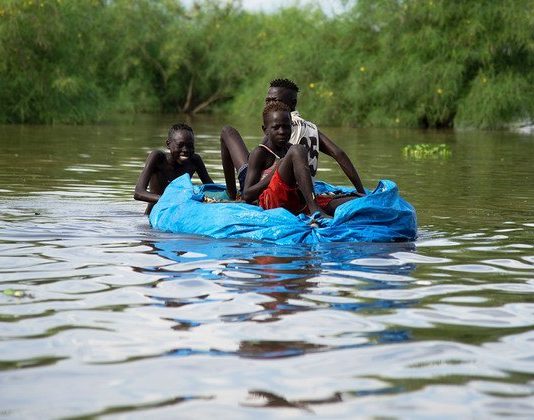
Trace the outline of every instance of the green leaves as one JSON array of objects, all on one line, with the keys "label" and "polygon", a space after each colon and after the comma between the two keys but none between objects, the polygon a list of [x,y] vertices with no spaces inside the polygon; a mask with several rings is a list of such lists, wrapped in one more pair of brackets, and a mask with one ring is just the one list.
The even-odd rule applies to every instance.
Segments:
[{"label": "green leaves", "polygon": [[280,77],[292,78],[301,88],[299,108],[307,117],[323,124],[345,124],[365,126],[442,127],[460,126],[494,128],[524,119],[532,119],[534,110],[534,0],[521,0],[452,2],[444,0],[359,0],[341,15],[328,18],[318,9],[290,7],[271,14],[251,13],[242,10],[239,2],[197,1],[187,10],[179,0],[4,0],[0,11],[0,122],[79,123],[95,120],[106,111],[192,113],[218,111],[260,117],[268,81]]}]

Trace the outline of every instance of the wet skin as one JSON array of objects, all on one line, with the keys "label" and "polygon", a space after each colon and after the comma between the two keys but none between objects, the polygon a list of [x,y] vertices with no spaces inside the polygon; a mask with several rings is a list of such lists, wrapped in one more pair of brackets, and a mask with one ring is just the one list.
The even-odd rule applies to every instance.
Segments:
[{"label": "wet skin", "polygon": [[135,188],[134,199],[148,202],[146,213],[149,214],[153,206],[160,198],[168,184],[178,177],[187,173],[191,178],[196,172],[203,183],[213,183],[201,158],[195,151],[193,134],[187,130],[180,130],[173,133],[172,137],[165,142],[170,152],[165,152],[157,150],[151,152],[146,161],[145,166],[139,177],[138,181]]},{"label": "wet skin", "polygon": [[[228,126],[223,128],[220,138],[221,148],[221,157],[226,184],[229,196],[235,200],[237,189],[236,191],[235,171],[237,171],[249,160],[249,153],[247,147],[238,131],[234,128]],[[358,172],[345,152],[323,133],[319,130],[319,151],[333,158],[338,164],[344,173],[361,196],[365,195],[365,191]],[[279,101],[289,106],[291,111],[295,110],[297,103],[297,92],[283,87],[270,87],[265,98],[265,103]],[[265,144],[266,138],[261,142]],[[332,205],[334,208],[335,201]]]},{"label": "wet skin", "polygon": [[273,111],[264,116],[263,130],[265,135],[264,145],[268,147],[282,159],[275,163],[275,157],[263,147],[258,147],[251,152],[243,195],[246,202],[254,202],[268,186],[275,171],[271,171],[269,175],[262,178],[262,172],[275,164],[280,177],[287,185],[298,187],[307,206],[311,213],[318,211],[324,216],[326,216],[314,201],[312,179],[307,160],[307,152],[305,146],[299,145],[291,145],[289,141],[291,134],[291,114],[286,111]]}]

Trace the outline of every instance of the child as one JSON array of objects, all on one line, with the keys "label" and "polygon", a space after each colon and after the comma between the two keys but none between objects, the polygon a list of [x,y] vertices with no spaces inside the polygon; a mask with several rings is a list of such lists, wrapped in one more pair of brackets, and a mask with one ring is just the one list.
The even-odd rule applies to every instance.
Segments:
[{"label": "child", "polygon": [[[291,114],[292,133],[289,142],[293,144],[301,144],[306,145],[311,176],[316,177],[319,156],[319,152],[331,156],[337,163],[356,189],[358,197],[366,194],[358,173],[356,169],[344,151],[318,129],[316,125],[301,118],[296,108],[299,89],[295,83],[287,79],[275,79],[270,84],[265,100],[266,104],[279,101],[284,103],[290,108]],[[249,156],[248,149],[238,131],[234,128],[228,126],[223,128],[220,139],[221,143],[221,155],[224,173],[228,194],[232,199],[236,198],[236,171],[241,192],[247,169],[247,163]]]},{"label": "child", "polygon": [[263,112],[263,129],[265,136],[264,142],[251,152],[243,190],[243,199],[250,203],[258,200],[261,207],[267,209],[282,207],[296,214],[302,212],[313,213],[318,211],[322,216],[327,216],[315,201],[312,179],[309,166],[306,147],[302,145],[291,145],[289,141],[291,134],[291,121],[290,108],[282,102],[274,102],[267,104]]},{"label": "child", "polygon": [[174,125],[170,128],[166,142],[169,152],[164,152],[159,150],[155,150],[150,153],[146,161],[145,166],[139,177],[135,188],[134,199],[149,203],[144,214],[150,214],[151,209],[158,200],[169,183],[178,177],[186,173],[191,177],[196,173],[204,184],[213,182],[209,175],[202,159],[194,150],[194,134],[192,128],[186,124],[180,123]]}]

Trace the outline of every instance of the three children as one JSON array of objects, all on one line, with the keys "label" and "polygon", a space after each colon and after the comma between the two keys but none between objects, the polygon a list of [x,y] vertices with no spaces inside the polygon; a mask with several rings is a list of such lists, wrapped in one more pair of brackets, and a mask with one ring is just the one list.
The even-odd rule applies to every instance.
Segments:
[{"label": "three children", "polygon": [[[257,202],[264,209],[283,207],[296,214],[303,212],[310,214],[318,211],[323,216],[333,215],[336,207],[356,197],[333,198],[326,196],[315,197],[313,183],[313,177],[316,171],[319,150],[333,157],[337,162],[356,188],[358,197],[365,194],[359,175],[345,153],[316,128],[314,124],[302,119],[295,110],[298,88],[294,83],[286,79],[276,79],[271,84],[265,100],[266,105],[263,112],[263,129],[265,136],[261,144],[249,153],[239,133],[231,127],[224,127],[221,134],[221,155],[228,194],[232,200],[236,198],[235,176],[234,167],[237,172],[242,198],[249,203]],[[144,168],[139,177],[135,190],[134,199],[149,202],[146,212],[148,214],[169,183],[176,178],[186,173],[192,176],[196,173],[203,183],[213,183],[200,156],[194,153],[194,132],[187,124],[177,124],[171,127],[166,143],[170,152],[153,151],[148,157]]]}]

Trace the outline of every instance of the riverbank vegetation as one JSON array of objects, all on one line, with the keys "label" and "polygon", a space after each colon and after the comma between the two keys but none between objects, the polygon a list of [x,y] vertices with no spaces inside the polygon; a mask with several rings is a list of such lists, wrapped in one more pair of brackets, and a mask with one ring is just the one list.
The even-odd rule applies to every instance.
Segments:
[{"label": "riverbank vegetation", "polygon": [[514,122],[532,120],[534,109],[534,0],[473,1],[421,0],[358,0],[353,7],[338,15],[328,16],[318,9],[292,7],[269,14],[246,12],[236,2],[200,1],[188,9],[176,0],[4,0],[0,7],[0,123],[81,123],[102,118],[112,112],[166,112],[179,113],[220,112],[244,115],[259,115],[268,82],[275,77],[291,77],[301,88],[299,109],[309,118],[325,123],[357,126],[450,127],[500,128]]}]

